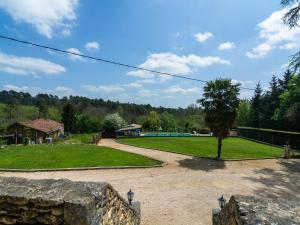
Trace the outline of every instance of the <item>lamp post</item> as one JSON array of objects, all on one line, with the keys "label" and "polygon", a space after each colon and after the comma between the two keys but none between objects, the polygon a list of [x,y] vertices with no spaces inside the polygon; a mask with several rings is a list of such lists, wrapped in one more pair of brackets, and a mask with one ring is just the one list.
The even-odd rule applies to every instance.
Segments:
[{"label": "lamp post", "polygon": [[132,192],[131,188],[127,194],[128,201],[130,205],[132,205],[132,201],[134,196],[134,192]]},{"label": "lamp post", "polygon": [[220,208],[223,209],[225,207],[226,201],[226,200],[223,196],[223,194],[218,200]]}]

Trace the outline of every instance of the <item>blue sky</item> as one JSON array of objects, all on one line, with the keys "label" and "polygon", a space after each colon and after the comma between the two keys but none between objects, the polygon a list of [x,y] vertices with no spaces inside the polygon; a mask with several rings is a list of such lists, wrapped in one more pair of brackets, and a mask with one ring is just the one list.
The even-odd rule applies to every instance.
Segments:
[{"label": "blue sky", "polygon": [[[266,1],[256,0],[249,1],[227,0],[212,1],[208,0],[126,0],[118,1],[91,0],[87,1],[73,0],[0,0],[0,34],[6,35],[67,50],[165,72],[206,80],[222,77],[230,78],[246,87],[253,88],[258,81],[266,88],[270,79],[273,74],[280,76],[286,68],[290,56],[299,49],[300,39],[300,28],[290,30],[282,24],[281,19],[285,9],[280,8],[280,0],[270,0]],[[0,39],[0,88],[7,90],[19,90],[33,93],[48,93],[65,96],[70,94],[128,102],[151,104],[156,106],[185,107],[196,102],[202,95],[203,83],[167,77],[106,64],[23,45]],[[243,90],[240,97],[251,97],[252,91]]]}]

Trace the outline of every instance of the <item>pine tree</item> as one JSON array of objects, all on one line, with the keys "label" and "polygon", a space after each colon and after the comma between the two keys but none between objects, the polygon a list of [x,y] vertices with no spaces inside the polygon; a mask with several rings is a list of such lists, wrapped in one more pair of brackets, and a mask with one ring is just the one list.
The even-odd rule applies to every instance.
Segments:
[{"label": "pine tree", "polygon": [[250,106],[251,106],[250,113],[250,125],[254,127],[260,127],[261,125],[261,112],[262,106],[261,108],[262,91],[263,91],[259,82],[256,86],[254,93],[254,97],[251,99]]},{"label": "pine tree", "polygon": [[48,115],[48,108],[46,102],[43,98],[38,98],[36,104],[37,107],[39,112],[39,117],[47,117]]},{"label": "pine tree", "polygon": [[65,132],[74,132],[75,130],[76,118],[75,111],[74,107],[71,104],[67,104],[63,109],[62,117],[62,121],[64,124],[64,128]]},{"label": "pine tree", "polygon": [[286,91],[288,90],[288,84],[292,78],[293,76],[293,72],[292,74],[291,70],[287,69],[289,70],[286,70],[283,76],[283,77],[282,81],[281,79],[278,79],[279,86],[280,90],[280,94],[281,94]]},{"label": "pine tree", "polygon": [[275,119],[275,115],[274,115],[277,108],[279,107],[280,103],[280,97],[279,99],[280,94],[280,90],[277,77],[274,74],[269,84],[269,90],[262,100],[262,118],[261,116],[262,121],[261,126],[265,128],[273,128],[273,129],[277,128],[276,126]]}]

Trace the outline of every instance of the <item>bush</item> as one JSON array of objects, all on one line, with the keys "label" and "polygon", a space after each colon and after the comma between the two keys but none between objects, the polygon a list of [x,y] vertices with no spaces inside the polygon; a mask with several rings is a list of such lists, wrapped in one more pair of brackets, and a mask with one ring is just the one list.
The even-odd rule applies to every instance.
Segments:
[{"label": "bush", "polygon": [[300,133],[284,131],[275,130],[267,129],[263,129],[247,127],[238,127],[237,129],[240,135],[240,136],[271,144],[284,147],[283,146],[288,142],[292,149],[300,150]]},{"label": "bush", "polygon": [[29,144],[30,140],[28,137],[25,137],[23,143],[24,146],[27,146]]},{"label": "bush", "polygon": [[7,141],[3,139],[0,139],[0,149],[3,149],[5,144],[6,145],[7,145]]},{"label": "bush", "polygon": [[120,129],[121,127],[125,126],[125,122],[123,118],[117,113],[113,113],[115,114],[109,114],[105,116],[103,126],[103,137],[115,137],[116,133],[115,135],[116,130]]}]

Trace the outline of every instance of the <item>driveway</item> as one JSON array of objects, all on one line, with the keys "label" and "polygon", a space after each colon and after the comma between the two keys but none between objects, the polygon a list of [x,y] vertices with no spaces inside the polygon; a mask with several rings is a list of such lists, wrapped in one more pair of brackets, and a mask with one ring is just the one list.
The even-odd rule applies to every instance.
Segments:
[{"label": "driveway", "polygon": [[112,147],[118,149],[145,155],[168,163],[163,167],[143,169],[118,169],[100,170],[52,172],[19,173],[6,172],[0,173],[3,176],[18,176],[35,179],[50,178],[56,179],[65,178],[73,180],[90,181],[103,181],[111,183],[125,199],[127,191],[131,188],[135,193],[135,200],[141,202],[142,208],[142,225],[207,225],[211,224],[211,209],[218,207],[217,198],[223,194],[228,199],[231,195],[236,194],[254,195],[268,197],[282,197],[295,200],[300,200],[300,182],[299,178],[300,172],[300,160],[272,160],[256,160],[227,162],[196,158],[177,154],[147,149],[120,144],[111,139],[103,139],[99,145]]}]

